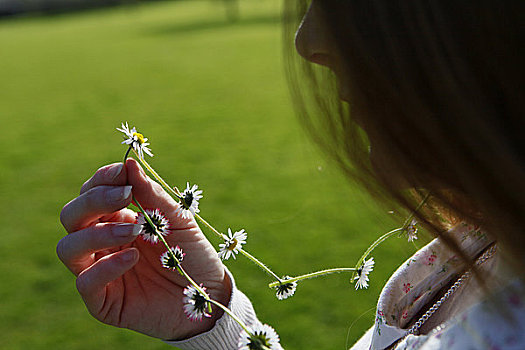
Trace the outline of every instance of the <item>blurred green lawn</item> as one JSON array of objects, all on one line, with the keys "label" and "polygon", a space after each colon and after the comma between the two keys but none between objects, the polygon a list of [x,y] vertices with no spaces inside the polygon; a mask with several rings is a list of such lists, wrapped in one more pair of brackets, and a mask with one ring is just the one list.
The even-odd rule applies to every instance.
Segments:
[{"label": "blurred green lawn", "polygon": [[[249,234],[247,249],[274,268],[277,273],[295,275],[329,267],[353,265],[361,253],[376,236],[396,226],[394,219],[345,181],[331,164],[327,164],[303,133],[294,116],[283,75],[281,48],[280,0],[241,1],[241,20],[233,24],[226,21],[222,2],[195,0],[146,4],[49,17],[19,18],[0,22],[0,123],[0,195],[4,216],[0,246],[0,349],[156,349],[167,348],[162,342],[136,333],[103,325],[90,317],[75,289],[73,276],[57,261],[54,246],[65,233],[57,220],[62,206],[76,195],[81,185],[99,166],[120,160],[125,150],[115,129],[126,120],[149,136],[155,156],[150,163],[172,184],[181,187],[188,181],[197,182],[205,192],[201,205],[202,214],[220,230],[245,228]],[[374,253],[377,263],[369,291],[355,291],[344,274],[303,282],[293,298],[279,302],[266,286],[270,279],[242,257],[227,264],[236,276],[237,284],[252,300],[261,320],[277,329],[286,349],[346,349],[373,321],[376,298],[388,276],[415,249],[402,238],[386,244]]]}]

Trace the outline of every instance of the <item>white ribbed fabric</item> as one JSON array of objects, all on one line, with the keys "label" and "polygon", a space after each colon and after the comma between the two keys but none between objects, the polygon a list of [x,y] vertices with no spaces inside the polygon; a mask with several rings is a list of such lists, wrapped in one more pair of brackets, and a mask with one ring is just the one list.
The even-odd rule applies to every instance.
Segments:
[{"label": "white ribbed fabric", "polygon": [[[236,350],[242,328],[225,313],[216,323],[212,329],[206,332],[185,340],[179,341],[163,341],[166,343],[184,350]],[[256,316],[255,312],[251,303],[247,296],[237,289],[232,275],[227,268],[225,270],[232,282],[232,293],[228,308],[247,325],[250,326],[259,321]]]}]

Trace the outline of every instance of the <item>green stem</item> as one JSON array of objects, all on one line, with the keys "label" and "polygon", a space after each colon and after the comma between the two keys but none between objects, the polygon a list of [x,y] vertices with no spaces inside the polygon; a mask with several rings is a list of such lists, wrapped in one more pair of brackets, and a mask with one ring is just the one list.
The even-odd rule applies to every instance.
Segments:
[{"label": "green stem", "polygon": [[[235,315],[234,315],[232,311],[220,303],[216,301],[211,299],[207,299],[207,301],[215,305],[220,308],[231,317],[234,321],[238,323],[248,335],[253,336],[252,331]],[[263,344],[263,349],[270,350],[272,350],[264,345]]]},{"label": "green stem", "polygon": [[[427,193],[423,199],[418,205],[415,209],[407,218],[404,222],[402,227],[398,228],[386,233],[377,239],[365,252],[358,261],[355,267],[358,269],[366,258],[377,246],[397,232],[402,232],[406,230],[411,221],[415,215],[421,208],[426,202],[430,196],[430,193]],[[353,276],[355,278],[355,272]]]},{"label": "green stem", "polygon": [[260,261],[252,255],[243,249],[240,249],[240,252],[250,260],[257,265],[267,273],[276,279],[280,282],[282,281],[280,277],[276,275],[273,271]]},{"label": "green stem", "polygon": [[220,303],[216,301],[211,299],[207,299],[207,301],[219,307],[220,308],[226,313],[236,322],[249,334],[251,335],[251,332],[245,324],[235,315],[234,315],[232,311],[225,306]]},{"label": "green stem", "polygon": [[271,288],[277,287],[279,285],[296,282],[302,280],[314,278],[329,274],[336,273],[352,271],[356,271],[356,268],[331,268],[333,269],[328,269],[315,272],[299,276],[291,278],[288,278],[284,280],[276,282],[273,282],[268,285]]},{"label": "green stem", "polygon": [[[192,279],[182,267],[179,260],[176,257],[171,248],[163,236],[163,235],[158,232],[157,228],[149,216],[145,211],[137,200],[133,196],[133,200],[137,206],[144,216],[146,220],[155,231],[158,238],[164,245],[167,249],[169,253],[176,262],[177,260],[177,268],[180,273],[187,279],[192,286],[196,288],[201,295],[206,299],[209,299],[209,297],[205,291]],[[211,306],[209,306],[209,310],[211,313]]]},{"label": "green stem", "polygon": [[176,191],[167,184],[164,180],[143,158],[139,157],[135,150],[133,150],[138,160],[155,178],[166,191],[171,195],[178,200],[182,199],[181,198],[181,194],[178,190]]},{"label": "green stem", "polygon": [[[278,282],[282,280],[269,268],[263,263],[243,249],[239,251],[246,257],[261,268],[267,273],[278,280]],[[218,231],[210,224],[199,215],[197,214],[194,216],[202,223],[211,230],[217,235],[221,238],[226,241],[230,238],[224,234]]]},{"label": "green stem", "polygon": [[[269,268],[263,263],[243,249],[239,251],[246,257],[261,268],[270,275],[275,278],[279,281],[281,281],[281,279]],[[224,240],[226,241],[230,238],[224,234],[218,231],[210,224],[199,215],[197,214],[194,216],[202,223],[211,230],[218,236]]]},{"label": "green stem", "polygon": [[146,220],[153,229],[157,234],[159,236],[163,236],[157,233],[157,228],[143,208],[133,195],[132,194],[132,198],[133,202],[137,205],[137,207],[144,216]]},{"label": "green stem", "polygon": [[[168,193],[178,200],[182,199],[179,191],[176,191],[169,186],[144,159],[139,157],[137,153],[133,150],[138,160],[155,178]],[[282,279],[276,275],[276,274],[260,261],[253,256],[247,252],[241,249],[240,252],[250,260],[260,267],[266,272],[273,277],[279,281]],[[195,213],[195,218],[199,220],[203,224],[207,227],[218,236],[224,240],[228,240],[227,236],[221,233],[199,215]]]},{"label": "green stem", "polygon": [[[401,227],[390,231],[386,233],[381,236],[374,242],[372,244],[365,252],[358,261],[356,265],[355,266],[356,271],[361,266],[363,262],[370,253],[380,244],[387,239],[391,237],[396,233],[405,230],[405,227]],[[354,278],[355,276],[355,272],[353,276]]]},{"label": "green stem", "polygon": [[[139,161],[155,178],[168,193],[177,200],[181,200],[181,196],[182,196],[178,190],[175,190],[167,184],[161,176],[143,159],[139,157],[135,151],[135,153]],[[197,219],[222,239],[227,240],[228,238],[227,236],[219,232],[210,224],[199,215],[195,213],[195,218]]]},{"label": "green stem", "polygon": [[197,219],[207,227],[218,236],[224,240],[228,240],[229,238],[224,234],[223,234],[218,231],[210,224],[198,214],[195,214],[195,218]]},{"label": "green stem", "polygon": [[407,228],[407,227],[414,217],[415,215],[421,208],[426,202],[430,196],[430,192],[428,193],[427,193],[423,199],[418,205],[415,209],[415,210],[411,212],[411,213],[407,218],[403,224],[402,228]]},{"label": "green stem", "polygon": [[[208,311],[212,313],[211,304],[212,303],[217,305],[226,312],[244,328],[249,333],[244,324],[233,315],[230,310],[225,307],[221,304],[212,300],[209,296],[189,275],[182,267],[180,262],[175,255],[173,251],[163,236],[157,229],[157,228],[149,216],[134,196],[132,198],[138,208],[144,216],[146,220],[156,233],[157,237],[164,245],[173,259],[177,262],[177,269],[179,272],[208,302]],[[145,160],[138,155],[133,148],[134,153],[141,164],[147,168],[149,172],[153,175],[165,190],[177,199],[180,200],[180,193],[172,189],[156,172]],[[124,164],[131,149],[132,148],[131,145],[128,149],[124,158]],[[210,228],[211,225],[207,224]]]},{"label": "green stem", "polygon": [[124,165],[125,165],[126,161],[131,150],[133,148],[131,144],[125,154],[123,161]]}]

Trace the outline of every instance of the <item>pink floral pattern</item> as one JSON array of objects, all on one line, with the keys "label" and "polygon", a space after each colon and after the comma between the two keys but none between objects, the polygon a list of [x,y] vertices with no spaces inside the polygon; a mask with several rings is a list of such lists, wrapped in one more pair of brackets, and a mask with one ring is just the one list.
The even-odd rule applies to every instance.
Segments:
[{"label": "pink floral pattern", "polygon": [[[436,296],[438,292],[448,284],[460,270],[462,265],[457,256],[437,240],[433,240],[410,258],[393,274],[383,289],[378,302],[376,320],[372,337],[370,349],[378,350],[387,348],[398,339],[402,339],[394,349],[429,349],[421,336],[405,336],[407,323],[414,317]],[[437,348],[461,349],[466,348],[480,348],[476,345],[464,345],[473,340],[472,334],[461,328],[464,324],[475,321],[477,326],[482,328],[493,323],[487,320],[482,325],[479,317],[474,314],[480,310],[469,309],[473,314],[468,313],[466,320],[457,319],[453,325],[461,335],[449,333],[447,328],[427,335],[439,341],[441,345]],[[457,242],[468,256],[475,257],[491,243],[487,236],[477,227],[461,224],[449,231],[449,235]],[[514,310],[521,309],[521,313],[525,314],[523,298],[523,294],[514,294],[503,300]],[[506,349],[508,348],[490,338],[487,343]],[[517,349],[525,350],[525,329],[520,339],[522,347]],[[505,341],[509,343],[512,336]],[[521,326],[525,328],[525,320]]]},{"label": "pink floral pattern", "polygon": [[427,265],[428,265],[432,266],[436,260],[437,259],[437,255],[433,253],[431,254],[427,257]]}]

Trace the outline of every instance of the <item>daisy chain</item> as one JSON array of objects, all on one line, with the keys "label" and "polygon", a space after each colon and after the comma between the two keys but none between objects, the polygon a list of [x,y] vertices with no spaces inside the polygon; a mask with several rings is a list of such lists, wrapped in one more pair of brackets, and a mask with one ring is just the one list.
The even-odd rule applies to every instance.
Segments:
[{"label": "daisy chain", "polygon": [[[279,300],[283,300],[294,295],[295,292],[297,287],[297,282],[293,282],[289,283],[283,283],[276,286],[276,296]],[[285,281],[290,278],[292,277],[288,276],[284,276],[282,281]]]},{"label": "daisy chain", "polygon": [[[179,246],[175,246],[177,247],[171,247],[172,255],[169,250],[165,252],[161,255],[160,260],[162,264],[162,266],[168,269],[174,270],[178,269],[177,268],[183,260],[185,254]],[[174,260],[173,256],[174,254],[175,258]]]},{"label": "daisy chain", "polygon": [[411,242],[419,238],[417,236],[418,229],[416,225],[417,225],[417,223],[416,219],[412,219],[406,230],[407,230],[407,234],[408,242]]},{"label": "daisy chain", "polygon": [[181,196],[181,200],[180,204],[181,210],[181,214],[183,218],[188,219],[195,215],[195,214],[200,212],[198,207],[199,201],[203,196],[201,195],[203,191],[198,189],[198,185],[194,185],[190,188],[189,182],[187,182],[187,186]]},{"label": "daisy chain", "polygon": [[238,254],[244,244],[246,244],[247,237],[247,233],[242,229],[232,234],[231,228],[228,228],[228,239],[223,243],[219,244],[220,249],[218,253],[219,258],[223,260],[228,260],[232,255],[235,260],[237,254]]},{"label": "daisy chain", "polygon": [[139,134],[134,126],[130,131],[127,121],[126,124],[122,123],[122,128],[117,128],[117,130],[125,134],[126,139],[121,144],[126,144],[133,148],[138,154],[141,159],[144,159],[144,153],[148,154],[149,156],[153,157],[151,150],[147,147],[149,144],[148,139],[144,137],[140,132]]},{"label": "daisy chain", "polygon": [[[189,285],[183,292],[185,296],[183,297],[184,311],[187,317],[192,321],[201,321],[203,317],[211,317],[211,315],[206,312],[209,303],[201,293],[193,286]],[[200,286],[205,293],[206,289],[201,283]]]},{"label": "daisy chain", "polygon": [[239,341],[238,346],[238,350],[261,350],[265,349],[278,350],[283,350],[283,349],[279,342],[280,340],[278,335],[275,331],[271,326],[264,324],[257,324],[251,328],[251,334],[249,334],[245,331],[242,332]]},{"label": "daisy chain", "polygon": [[162,213],[159,209],[152,210],[147,208],[145,211],[148,215],[152,221],[156,228],[156,231],[151,227],[149,223],[141,212],[138,213],[137,220],[137,224],[142,225],[142,229],[140,233],[143,239],[154,244],[158,243],[157,230],[161,235],[166,236],[170,233],[169,226],[169,222]]},{"label": "daisy chain", "polygon": [[357,271],[357,276],[353,278],[357,280],[355,286],[356,290],[360,288],[367,288],[369,279],[368,277],[369,273],[373,270],[373,267],[375,263],[373,257],[369,258],[371,259],[365,260],[367,259],[364,260],[362,265],[361,266]]}]

